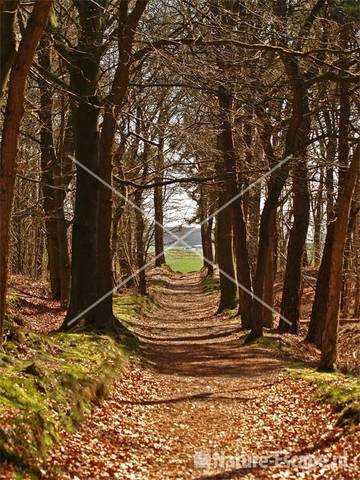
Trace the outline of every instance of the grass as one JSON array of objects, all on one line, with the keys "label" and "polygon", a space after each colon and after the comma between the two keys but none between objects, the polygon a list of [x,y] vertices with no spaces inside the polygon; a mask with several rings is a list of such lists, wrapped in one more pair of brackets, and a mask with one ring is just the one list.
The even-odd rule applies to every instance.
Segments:
[{"label": "grass", "polygon": [[195,271],[199,271],[203,266],[203,259],[201,253],[201,249],[193,249],[173,248],[175,249],[170,249],[165,252],[166,264],[175,272],[186,273]]},{"label": "grass", "polygon": [[[133,317],[139,315],[147,300],[135,295],[115,298],[114,309],[117,316],[125,322],[124,333],[120,342],[107,336],[91,333],[55,333],[45,336],[22,330],[14,321],[8,339],[0,349],[0,463],[7,460],[36,476],[41,466],[41,462],[49,448],[59,439],[60,429],[73,430],[91,410],[94,401],[105,397],[114,378],[121,371],[129,356],[137,347],[136,339],[126,328],[126,322],[130,322]],[[7,321],[8,327],[12,319],[8,315]],[[12,309],[15,317],[17,313]]]},{"label": "grass", "polygon": [[305,367],[301,364],[296,364],[288,369],[290,375],[296,378],[300,378],[316,385],[316,400],[332,404],[339,414],[337,422],[337,426],[347,426],[360,423],[360,382],[357,377],[337,372],[328,373],[324,372],[320,372],[312,368]]}]

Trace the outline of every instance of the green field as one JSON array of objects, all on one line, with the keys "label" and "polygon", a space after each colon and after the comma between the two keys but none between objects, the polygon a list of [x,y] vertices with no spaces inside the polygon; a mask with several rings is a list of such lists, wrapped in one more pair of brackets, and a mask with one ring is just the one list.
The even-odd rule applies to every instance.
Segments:
[{"label": "green field", "polygon": [[173,248],[175,249],[170,249],[165,252],[166,263],[173,271],[185,273],[194,271],[198,271],[203,267],[202,250],[200,249],[193,249]]}]

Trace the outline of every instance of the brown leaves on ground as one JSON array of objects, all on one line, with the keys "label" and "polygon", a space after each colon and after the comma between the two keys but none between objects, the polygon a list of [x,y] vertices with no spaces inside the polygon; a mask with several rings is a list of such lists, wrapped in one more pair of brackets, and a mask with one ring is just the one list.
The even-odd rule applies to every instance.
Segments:
[{"label": "brown leaves on ground", "polygon": [[26,328],[32,331],[40,333],[48,333],[59,328],[63,320],[65,313],[65,309],[61,307],[58,301],[51,299],[48,291],[45,287],[43,283],[34,281],[27,277],[20,275],[12,275],[9,284],[9,293],[16,296],[16,311],[21,314]]},{"label": "brown leaves on ground", "polygon": [[[312,401],[312,388],[303,382],[286,379],[280,374],[253,382],[232,378],[206,378],[171,376],[131,366],[114,386],[110,398],[96,409],[79,431],[74,434],[64,434],[63,443],[53,450],[48,462],[52,466],[44,472],[46,478],[69,479],[162,479],[283,478],[325,478],[329,479],[356,478],[359,466],[357,458],[360,443],[355,434],[343,434],[341,430],[334,428],[335,417],[328,406],[320,406]],[[212,455],[210,469],[197,468],[194,464],[194,456],[199,452]],[[290,466],[256,466],[257,462],[274,462],[282,458],[294,463]],[[255,468],[242,468],[239,463],[246,460],[255,462]],[[301,467],[306,459],[311,464],[320,464],[308,470]],[[227,461],[222,464],[220,459],[225,456]],[[60,468],[65,473],[56,473]]]},{"label": "brown leaves on ground", "polygon": [[[237,327],[225,316],[214,316],[215,300],[203,295],[199,275],[173,276],[157,299],[160,308],[135,326],[142,342],[142,349],[150,364],[142,369],[132,363],[114,385],[108,400],[98,406],[76,433],[63,433],[63,443],[51,451],[43,477],[62,480],[69,479],[179,479],[215,480],[228,478],[353,479],[359,476],[359,431],[345,432],[335,427],[335,415],[329,405],[321,405],[313,401],[313,387],[303,381],[290,379],[283,372],[286,363],[267,350],[258,347],[240,347],[237,337]],[[219,328],[219,323],[223,322],[224,335]]]}]

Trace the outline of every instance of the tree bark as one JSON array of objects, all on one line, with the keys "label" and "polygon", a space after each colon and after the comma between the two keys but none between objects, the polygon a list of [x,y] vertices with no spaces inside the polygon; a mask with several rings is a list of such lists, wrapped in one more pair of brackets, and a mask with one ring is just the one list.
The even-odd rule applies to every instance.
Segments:
[{"label": "tree bark", "polygon": [[313,252],[313,264],[316,269],[319,266],[321,254],[321,228],[323,217],[323,200],[324,178],[324,171],[322,167],[320,167],[320,172],[319,185],[317,193],[315,197],[315,204],[313,212],[314,222],[314,229]]},{"label": "tree bark", "polygon": [[[256,272],[254,284],[254,292],[258,298],[263,299],[266,270],[266,262],[268,257],[271,253],[275,231],[274,224],[276,220],[276,213],[281,192],[284,186],[289,173],[291,163],[297,158],[303,158],[303,152],[309,129],[309,119],[305,116],[308,111],[308,106],[307,91],[303,82],[299,78],[297,64],[284,62],[287,66],[289,77],[293,79],[292,84],[293,90],[292,111],[292,115],[286,135],[285,141],[284,158],[290,160],[270,175],[268,196],[265,202],[261,217],[258,255]],[[263,313],[264,306],[256,299],[253,303],[253,310],[252,317],[253,327],[247,339],[249,342],[263,335],[263,328],[264,324]],[[265,152],[270,161],[270,165],[274,167],[274,155],[270,139],[270,133],[266,127],[263,140]]]},{"label": "tree bark", "polygon": [[247,245],[247,237],[246,226],[241,198],[237,198],[239,191],[236,174],[236,164],[233,133],[231,124],[232,106],[233,101],[230,93],[224,87],[220,87],[218,93],[220,116],[219,148],[222,152],[224,165],[224,171],[226,175],[225,184],[229,201],[231,201],[230,208],[233,233],[233,241],[236,263],[236,273],[238,285],[240,285],[238,293],[239,297],[239,314],[241,315],[242,327],[248,329],[251,325],[252,299],[252,280]]},{"label": "tree bark", "polygon": [[[164,246],[164,232],[162,227],[163,223],[163,187],[160,185],[154,187],[154,215],[155,221],[154,230],[155,252],[155,266],[159,267],[165,263]],[[162,132],[159,139],[159,144],[157,154],[155,160],[155,181],[160,183],[163,179],[164,157],[163,159],[164,138]]]},{"label": "tree bark", "polygon": [[[293,188],[294,196],[293,200],[294,208],[294,222],[291,230],[289,239],[287,260],[284,281],[281,309],[282,316],[288,320],[291,324],[280,318],[279,330],[281,333],[288,332],[298,335],[300,316],[301,294],[301,287],[302,275],[304,252],[309,222],[310,204],[307,175],[307,170],[304,158],[299,158],[294,170]],[[307,137],[306,132],[303,136]]]},{"label": "tree bark", "polygon": [[[236,307],[237,303],[237,287],[233,279],[235,278],[235,271],[233,253],[233,239],[230,207],[226,207],[219,212],[216,217],[216,250],[217,262],[219,267],[220,287],[220,299],[218,309],[218,313],[219,313],[226,309],[232,309]],[[227,201],[228,197],[223,186],[220,186],[219,197],[219,208]]]},{"label": "tree bark", "polygon": [[13,62],[16,54],[16,44],[15,23],[16,15],[19,4],[19,0],[3,0],[0,4],[0,46],[1,44],[0,53],[0,107],[1,105],[4,94]]},{"label": "tree bark", "polygon": [[339,309],[344,248],[346,237],[352,198],[354,191],[357,178],[360,168],[360,143],[358,143],[354,151],[350,166],[347,172],[343,172],[343,187],[340,191],[336,206],[336,218],[333,223],[333,239],[330,252],[328,292],[327,296],[328,300],[325,311],[325,322],[322,340],[322,347],[321,358],[319,366],[319,370],[330,371],[334,370],[336,364]]},{"label": "tree bark", "polygon": [[108,185],[112,186],[113,149],[116,127],[116,115],[125,97],[128,85],[132,46],[137,24],[147,4],[146,0],[137,0],[132,12],[128,13],[128,2],[120,2],[119,9],[118,43],[119,53],[117,67],[112,85],[111,91],[106,101],[100,140],[100,152],[99,175],[107,185],[99,184],[99,204],[97,224],[98,265],[97,272],[98,281],[97,292],[99,298],[105,297],[98,305],[96,311],[98,324],[110,323],[111,328],[116,325],[113,313],[112,300],[112,295],[106,295],[111,291],[113,282],[111,236],[112,216],[112,193]]},{"label": "tree bark", "polygon": [[[145,226],[144,223],[143,214],[141,210],[135,209],[136,229],[135,235],[136,241],[136,247],[137,269],[140,270],[138,274],[138,291],[140,295],[144,295],[147,293],[146,288],[146,273],[144,268],[145,262],[145,255],[144,240],[143,235]],[[142,190],[138,189],[135,193],[134,197],[134,201],[138,208],[142,210]]]},{"label": "tree bark", "polygon": [[72,242],[72,261],[71,290],[69,308],[62,329],[72,328],[79,323],[91,329],[99,329],[94,304],[98,299],[97,276],[98,255],[97,242],[97,227],[99,192],[99,181],[82,168],[84,167],[97,175],[99,166],[99,133],[98,128],[99,102],[96,96],[100,59],[100,49],[95,49],[93,45],[100,45],[102,37],[102,7],[96,3],[79,0],[74,3],[78,9],[80,29],[78,44],[76,50],[72,51],[70,61],[70,75],[72,91],[81,99],[74,108],[73,113],[75,144],[75,156],[77,164],[76,190]]},{"label": "tree bark", "polygon": [[0,342],[2,342],[3,334],[3,323],[5,312],[5,308],[7,285],[9,243],[9,227],[14,191],[17,149],[20,125],[24,110],[23,107],[26,79],[33,60],[38,43],[46,26],[53,0],[43,0],[36,3],[30,17],[13,63],[10,75],[8,97],[5,111],[0,154]]},{"label": "tree bark", "polygon": [[[54,167],[57,161],[54,144],[52,122],[53,93],[46,81],[39,79],[38,81],[40,92],[40,108],[38,113],[41,124],[40,133],[41,171],[42,189],[43,205],[45,216],[46,242],[46,246],[48,257],[48,266],[52,299],[60,300],[61,294],[60,256],[59,251],[57,221],[56,194],[54,178]],[[40,50],[38,54],[38,60],[41,67],[51,72],[50,37],[45,33],[40,42]]]}]

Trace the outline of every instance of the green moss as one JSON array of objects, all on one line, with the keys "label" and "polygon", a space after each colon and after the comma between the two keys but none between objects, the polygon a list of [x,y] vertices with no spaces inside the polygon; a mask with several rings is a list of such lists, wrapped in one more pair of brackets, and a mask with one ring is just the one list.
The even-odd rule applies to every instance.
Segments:
[{"label": "green moss", "polygon": [[127,357],[125,349],[109,337],[92,334],[54,334],[46,337],[29,333],[23,346],[12,342],[6,342],[0,352],[0,460],[9,459],[19,465],[35,471],[45,453],[58,438],[58,433],[61,428],[72,429],[91,409],[92,399],[103,397],[106,393],[113,377],[120,369]]},{"label": "green moss", "polygon": [[283,351],[283,346],[281,342],[281,339],[275,336],[267,334],[265,334],[265,335],[256,340],[256,341],[253,345],[253,346],[257,346],[263,348],[267,348],[279,353]]},{"label": "green moss", "polygon": [[127,325],[131,325],[134,319],[142,316],[145,312],[149,312],[156,308],[156,304],[154,300],[151,295],[143,296],[134,294],[132,295],[128,295],[115,297],[113,301],[113,309],[115,316],[117,316],[121,322]]},{"label": "green moss", "polygon": [[[26,332],[18,326],[12,329],[0,351],[0,461],[9,460],[28,472],[36,473],[46,452],[58,438],[58,432],[62,429],[72,431],[91,409],[93,400],[106,397],[113,379],[121,369],[128,356],[138,350],[138,340],[127,325],[131,325],[135,317],[139,317],[146,311],[156,306],[150,296],[128,295],[116,297],[114,301],[114,310],[121,323],[120,334],[116,339],[104,335],[92,333],[56,333],[44,336],[31,332]],[[14,306],[15,299],[11,301]]]},{"label": "green moss", "polygon": [[14,309],[19,307],[19,298],[15,293],[11,293],[6,296],[6,303],[9,308],[13,308]]},{"label": "green moss", "polygon": [[343,374],[339,372],[320,372],[311,368],[306,368],[301,364],[295,364],[288,370],[293,377],[303,379],[311,383],[316,385],[316,399],[322,402],[331,403],[339,414],[337,425],[347,425],[359,423],[360,413],[360,383],[359,379],[353,376]]},{"label": "green moss", "polygon": [[204,278],[204,283],[203,281],[204,287],[204,294],[209,295],[217,292],[220,291],[220,286],[219,279],[212,276],[208,276]]}]

